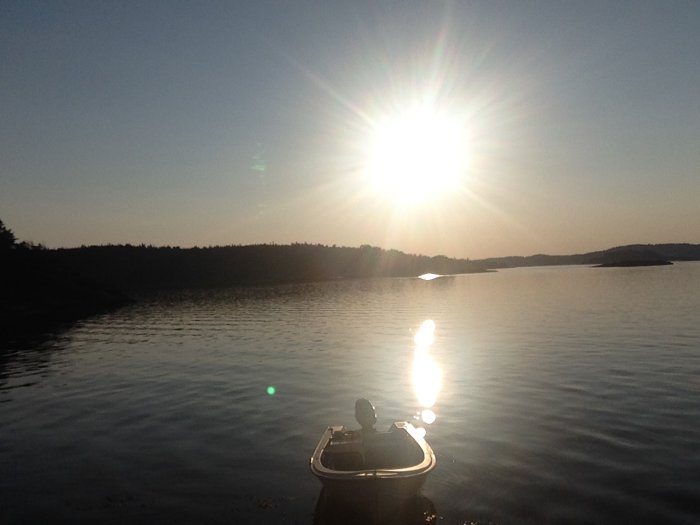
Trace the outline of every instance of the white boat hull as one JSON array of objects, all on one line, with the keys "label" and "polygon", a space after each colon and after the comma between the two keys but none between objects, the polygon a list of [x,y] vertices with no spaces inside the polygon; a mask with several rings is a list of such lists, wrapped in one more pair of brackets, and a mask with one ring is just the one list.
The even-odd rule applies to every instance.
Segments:
[{"label": "white boat hull", "polygon": [[435,456],[430,446],[409,422],[395,422],[389,432],[369,433],[348,431],[342,426],[327,427],[310,460],[311,471],[322,483],[330,498],[350,504],[364,505],[379,508],[403,504],[406,500],[415,496],[436,464]]}]

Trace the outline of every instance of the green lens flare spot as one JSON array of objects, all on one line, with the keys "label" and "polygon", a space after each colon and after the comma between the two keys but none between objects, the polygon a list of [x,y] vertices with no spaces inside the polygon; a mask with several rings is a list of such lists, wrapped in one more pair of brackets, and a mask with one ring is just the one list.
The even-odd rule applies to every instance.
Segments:
[{"label": "green lens flare spot", "polygon": [[276,391],[276,388],[273,386],[268,386],[266,390],[267,394],[271,396],[275,395]]}]

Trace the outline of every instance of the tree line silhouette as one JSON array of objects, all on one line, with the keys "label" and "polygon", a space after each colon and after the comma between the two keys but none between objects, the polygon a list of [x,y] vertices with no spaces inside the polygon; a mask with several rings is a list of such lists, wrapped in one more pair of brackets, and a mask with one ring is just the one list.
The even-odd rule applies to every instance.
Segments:
[{"label": "tree line silhouette", "polygon": [[69,320],[131,302],[126,294],[147,290],[221,287],[377,277],[413,277],[425,273],[448,274],[469,273],[521,266],[580,264],[620,266],[660,264],[668,260],[700,260],[700,244],[683,244],[630,245],[576,255],[551,255],[539,254],[526,257],[505,257],[475,260],[417,255],[365,245],[358,247],[341,247],[302,243],[287,245],[265,244],[185,248],[123,245],[84,246],[79,248],[47,249],[41,245],[18,241],[12,231],[0,221],[0,330],[4,332],[18,327],[31,326],[47,321]]},{"label": "tree line silhouette", "polygon": [[18,241],[11,230],[0,222],[0,335],[21,329],[29,329],[55,322],[68,321],[131,302],[127,295],[149,290],[221,287],[243,285],[287,283],[370,277],[415,276],[428,272],[446,274],[482,271],[482,266],[469,260],[416,255],[364,245],[358,248],[329,246],[300,243],[289,245],[261,244],[257,245],[190,248],[119,245],[85,246],[78,248],[47,249],[41,245]]},{"label": "tree line silhouette", "polygon": [[315,244],[296,243],[289,245],[266,244],[199,248],[155,247],[124,245],[93,246],[71,249],[51,250],[51,257],[59,264],[69,267],[92,280],[127,290],[169,288],[214,287],[254,284],[286,283],[371,277],[416,276],[425,273],[451,274],[484,271],[483,266],[468,260],[440,256],[432,257],[409,254],[365,245],[358,248],[328,246]]},{"label": "tree line silhouette", "polygon": [[131,301],[126,295],[105,285],[99,285],[54,258],[53,251],[32,243],[18,242],[12,231],[0,220],[0,340],[13,336],[18,333],[40,331],[57,323],[69,322],[79,318],[126,304]]}]

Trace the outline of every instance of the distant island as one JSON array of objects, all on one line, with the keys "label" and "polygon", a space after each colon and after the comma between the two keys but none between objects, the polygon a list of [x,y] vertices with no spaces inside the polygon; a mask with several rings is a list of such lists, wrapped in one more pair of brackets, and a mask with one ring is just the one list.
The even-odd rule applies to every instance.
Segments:
[{"label": "distant island", "polygon": [[411,254],[365,245],[358,247],[341,247],[302,243],[287,245],[266,244],[191,248],[120,245],[86,246],[75,248],[50,249],[17,240],[12,232],[0,222],[0,335],[25,330],[33,330],[51,323],[68,321],[124,305],[133,301],[132,297],[147,291],[195,288],[215,288],[248,285],[260,285],[380,277],[414,277],[428,273],[447,275],[482,272],[524,266],[573,265],[593,265],[599,267],[644,266],[669,264],[673,261],[700,260],[700,244],[680,244],[628,245],[601,251],[570,255],[550,255],[540,254],[524,257],[505,257],[475,260]]},{"label": "distant island", "polygon": [[615,247],[605,250],[569,255],[553,255],[539,254],[528,256],[514,256],[483,259],[475,261],[489,269],[498,269],[533,266],[578,265],[589,265],[603,267],[610,265],[626,266],[636,266],[649,265],[649,261],[656,261],[655,265],[675,261],[695,261],[700,260],[700,244],[675,243],[667,244],[650,244],[644,245],[638,244]]},{"label": "distant island", "polygon": [[[569,259],[575,262],[557,264],[589,264],[596,268],[617,267],[630,267],[671,265],[673,264],[668,258],[669,246],[674,246],[678,258],[679,252],[683,252],[681,260],[692,260],[698,256],[693,254],[693,249],[679,250],[678,246],[694,246],[692,245],[651,245],[647,246],[637,245],[630,245],[614,248],[600,252],[592,252],[587,254],[566,256],[554,256],[552,261]],[[538,256],[533,256],[532,261],[538,260]],[[552,256],[541,256],[548,259]]]}]

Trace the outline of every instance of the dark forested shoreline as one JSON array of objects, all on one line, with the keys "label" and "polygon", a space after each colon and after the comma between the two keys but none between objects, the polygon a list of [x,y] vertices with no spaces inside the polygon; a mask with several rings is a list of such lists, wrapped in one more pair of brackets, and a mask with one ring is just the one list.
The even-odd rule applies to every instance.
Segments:
[{"label": "dark forested shoreline", "polygon": [[700,260],[700,244],[682,244],[631,245],[582,254],[553,256],[541,254],[525,257],[507,257],[473,260],[411,254],[364,245],[358,248],[305,244],[278,245],[272,244],[195,248],[112,245],[51,249],[18,241],[0,220],[0,331],[6,333],[56,322],[68,321],[130,303],[129,296],[143,291],[194,288],[213,288],[246,285],[274,284],[377,277],[417,276],[425,273],[448,274],[471,273],[511,267],[574,264],[621,266],[663,264],[673,260]]},{"label": "dark forested shoreline", "polygon": [[302,243],[288,245],[267,244],[192,248],[121,245],[90,246],[78,248],[38,250],[46,264],[107,288],[129,292],[142,290],[222,287],[242,285],[273,284],[378,277],[413,277],[424,273],[449,274],[474,273],[514,267],[577,264],[608,266],[625,266],[663,264],[669,261],[700,260],[700,245],[682,244],[628,245],[584,254],[564,255],[535,255],[524,257],[506,257],[474,260],[410,254],[366,245],[359,247],[341,247]]},{"label": "dark forested shoreline", "polygon": [[305,244],[280,245],[263,244],[255,245],[200,248],[154,247],[124,245],[99,246],[52,250],[50,256],[56,263],[69,268],[90,280],[125,290],[162,289],[201,287],[219,287],[252,284],[270,284],[375,277],[402,276],[416,276],[428,272],[447,274],[477,272],[486,270],[482,265],[468,260],[407,254],[394,250],[386,250],[369,246],[355,248]]},{"label": "dark forested shoreline", "polygon": [[0,340],[19,334],[42,331],[51,327],[128,304],[133,301],[130,297],[117,288],[93,281],[54,259],[52,251],[24,245],[8,250],[0,250]]},{"label": "dark forested shoreline", "polygon": [[199,248],[190,248],[119,245],[91,246],[67,249],[50,249],[18,241],[0,220],[0,338],[20,333],[37,331],[127,304],[144,291],[195,288],[215,288],[248,285],[275,284],[376,277],[415,276],[425,273],[453,274],[484,271],[483,266],[468,260],[407,254],[398,251],[366,246],[355,248],[304,244],[278,245],[270,244]]}]

